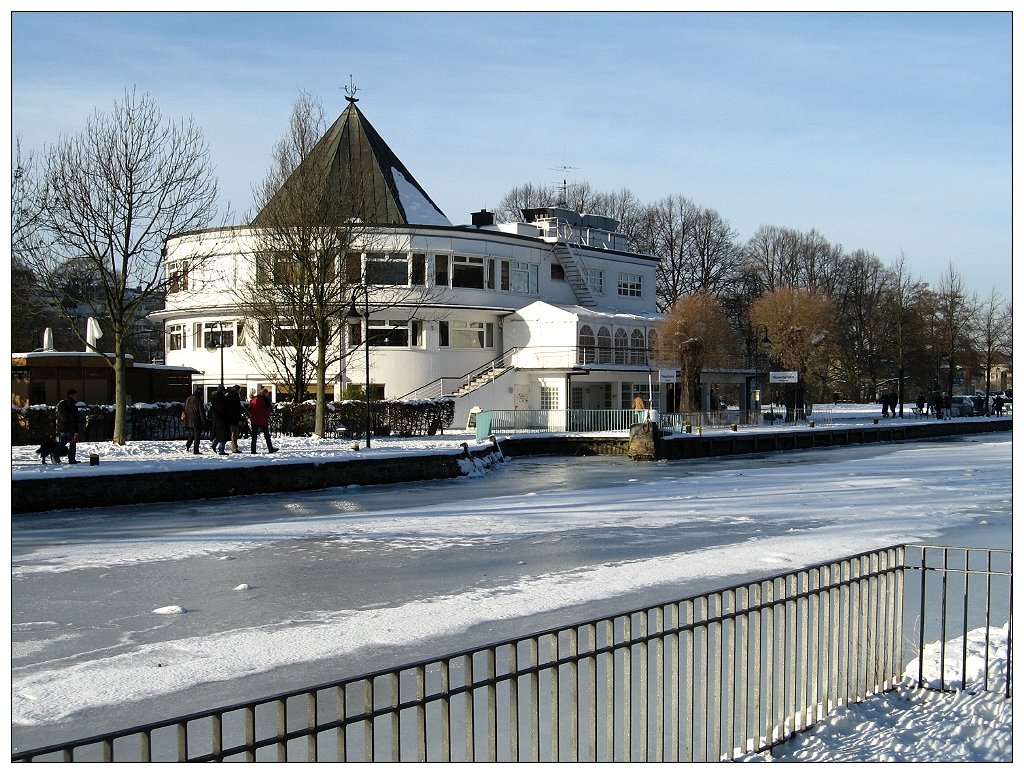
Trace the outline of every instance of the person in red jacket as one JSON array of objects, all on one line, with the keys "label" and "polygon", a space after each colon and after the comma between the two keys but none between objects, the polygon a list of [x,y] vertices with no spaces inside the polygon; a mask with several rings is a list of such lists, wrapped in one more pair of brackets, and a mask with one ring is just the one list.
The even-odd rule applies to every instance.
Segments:
[{"label": "person in red jacket", "polygon": [[278,451],[272,444],[269,428],[272,406],[269,389],[263,388],[258,394],[254,393],[250,399],[249,408],[251,447],[251,453],[256,455],[257,437],[261,431],[267,444],[268,452],[272,453]]}]

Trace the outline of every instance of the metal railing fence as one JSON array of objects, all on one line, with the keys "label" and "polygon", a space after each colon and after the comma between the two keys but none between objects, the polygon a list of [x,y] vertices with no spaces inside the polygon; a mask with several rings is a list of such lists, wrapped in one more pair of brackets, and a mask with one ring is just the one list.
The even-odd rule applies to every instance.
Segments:
[{"label": "metal railing fence", "polygon": [[[546,631],[447,656],[81,740],[13,754],[12,760],[193,761],[717,761],[767,749],[821,720],[830,710],[897,686],[914,655],[921,656],[932,633],[945,639],[978,623],[990,628],[1011,615],[1010,551],[895,546],[688,598]],[[985,660],[985,669],[1001,667],[1009,695],[1010,649],[1007,641],[1004,657]],[[944,682],[944,686],[967,686],[967,678]],[[917,682],[930,683],[924,665]],[[958,651],[966,674],[967,653]]]}]

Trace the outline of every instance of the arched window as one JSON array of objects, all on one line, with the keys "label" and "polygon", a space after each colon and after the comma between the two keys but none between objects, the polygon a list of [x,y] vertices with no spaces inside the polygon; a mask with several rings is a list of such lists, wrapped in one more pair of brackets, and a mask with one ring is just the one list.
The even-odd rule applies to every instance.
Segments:
[{"label": "arched window", "polygon": [[582,363],[592,363],[596,362],[596,342],[593,330],[589,325],[582,325],[579,330],[578,335],[578,347],[577,362]]},{"label": "arched window", "polygon": [[645,345],[645,339],[643,331],[639,329],[634,329],[630,336],[630,357],[628,363],[636,365],[644,365],[647,361],[647,355]]},{"label": "arched window", "polygon": [[622,328],[616,328],[614,336],[614,360],[615,364],[626,364],[630,362],[628,349],[629,347],[629,340],[626,331]]},{"label": "arched window", "polygon": [[598,363],[605,364],[610,364],[612,361],[612,340],[611,333],[608,327],[602,325],[598,330],[597,336],[598,358]]},{"label": "arched window", "polygon": [[656,353],[658,346],[658,335],[656,330],[652,329],[647,333],[647,352],[652,356]]}]

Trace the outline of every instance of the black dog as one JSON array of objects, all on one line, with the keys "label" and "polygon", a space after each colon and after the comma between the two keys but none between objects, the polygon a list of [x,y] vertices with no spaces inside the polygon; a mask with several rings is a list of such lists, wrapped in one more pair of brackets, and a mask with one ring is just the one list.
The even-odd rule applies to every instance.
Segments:
[{"label": "black dog", "polygon": [[67,444],[54,441],[48,441],[42,443],[36,452],[41,458],[42,464],[46,464],[48,458],[52,458],[59,462],[62,457],[68,457],[70,453]]}]

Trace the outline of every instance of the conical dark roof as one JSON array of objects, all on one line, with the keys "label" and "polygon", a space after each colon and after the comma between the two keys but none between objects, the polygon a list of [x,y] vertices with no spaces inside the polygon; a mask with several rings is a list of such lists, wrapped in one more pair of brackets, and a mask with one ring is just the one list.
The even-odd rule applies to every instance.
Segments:
[{"label": "conical dark roof", "polygon": [[[357,107],[350,97],[348,106],[257,216],[253,223],[260,225],[274,219],[267,216],[279,205],[286,202],[318,200],[325,203],[323,209],[346,218],[356,218],[366,223],[390,225],[452,225]],[[301,196],[289,196],[289,187],[299,185],[319,187],[314,198],[304,191]]]}]

